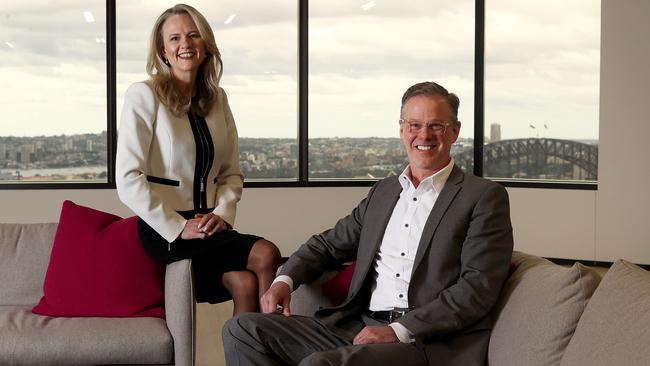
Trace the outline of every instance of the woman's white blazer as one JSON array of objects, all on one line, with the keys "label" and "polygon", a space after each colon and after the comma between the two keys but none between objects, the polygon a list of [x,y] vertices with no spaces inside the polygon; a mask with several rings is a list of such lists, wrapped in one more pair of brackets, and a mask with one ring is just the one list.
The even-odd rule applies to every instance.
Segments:
[{"label": "woman's white blazer", "polygon": [[[155,97],[152,80],[132,84],[126,92],[124,105],[121,115],[117,146],[116,167],[116,184],[119,197],[127,206],[169,242],[178,238],[187,221],[177,212],[198,209],[196,196],[200,182],[195,182],[196,146],[188,115],[176,116]],[[233,227],[236,213],[236,205],[242,195],[243,177],[240,168],[237,130],[223,89],[219,89],[217,101],[205,118],[214,144],[214,159],[204,187],[208,207],[215,213]]]}]

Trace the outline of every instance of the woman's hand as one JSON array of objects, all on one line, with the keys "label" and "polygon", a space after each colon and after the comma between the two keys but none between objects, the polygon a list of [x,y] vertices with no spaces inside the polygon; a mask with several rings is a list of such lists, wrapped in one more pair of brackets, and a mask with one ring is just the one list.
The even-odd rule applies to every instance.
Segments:
[{"label": "woman's hand", "polygon": [[213,235],[224,230],[228,229],[228,224],[220,217],[212,213],[206,214],[196,214],[194,218],[187,220],[186,224],[181,234],[181,238],[186,240],[191,239],[202,239]]}]

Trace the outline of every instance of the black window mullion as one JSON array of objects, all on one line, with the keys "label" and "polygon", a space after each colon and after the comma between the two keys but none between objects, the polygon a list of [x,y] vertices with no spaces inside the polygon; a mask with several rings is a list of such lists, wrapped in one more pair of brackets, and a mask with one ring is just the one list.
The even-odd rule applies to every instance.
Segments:
[{"label": "black window mullion", "polygon": [[299,35],[298,66],[298,78],[299,82],[298,89],[299,98],[298,109],[299,118],[298,125],[298,181],[302,184],[307,184],[309,179],[308,142],[308,76],[308,0],[299,0],[299,27],[298,31]]},{"label": "black window mullion", "polygon": [[106,0],[106,40],[107,80],[107,170],[107,175],[108,183],[111,187],[115,188],[115,162],[117,143],[116,102],[116,5],[115,0]]},{"label": "black window mullion", "polygon": [[473,154],[474,158],[473,165],[473,174],[477,176],[482,176],[484,160],[483,156],[484,134],[484,80],[485,46],[485,0],[475,0],[475,50],[474,101],[474,147]]}]

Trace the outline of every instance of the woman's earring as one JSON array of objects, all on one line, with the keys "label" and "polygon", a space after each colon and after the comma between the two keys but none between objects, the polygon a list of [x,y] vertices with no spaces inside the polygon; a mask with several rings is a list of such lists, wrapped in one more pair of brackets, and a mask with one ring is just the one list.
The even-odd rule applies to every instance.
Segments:
[{"label": "woman's earring", "polygon": [[163,60],[166,66],[167,65],[168,67],[171,66],[169,61],[165,58],[163,58]]}]

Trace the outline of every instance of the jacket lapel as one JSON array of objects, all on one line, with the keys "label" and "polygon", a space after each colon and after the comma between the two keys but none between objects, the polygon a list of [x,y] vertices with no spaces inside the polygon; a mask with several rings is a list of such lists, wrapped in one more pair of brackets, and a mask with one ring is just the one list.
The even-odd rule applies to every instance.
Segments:
[{"label": "jacket lapel", "polygon": [[437,199],[424,227],[414,261],[412,272],[413,274],[423,258],[426,251],[431,244],[434,235],[439,225],[442,218],[450,205],[461,189],[461,184],[464,179],[464,174],[461,169],[454,165],[453,169]]},{"label": "jacket lapel", "polygon": [[360,276],[357,280],[353,279],[353,285],[361,286],[365,279],[377,252],[382,241],[385,230],[394,208],[401,192],[402,188],[396,178],[392,183],[385,188],[377,191],[373,197],[372,202],[368,203],[373,207],[368,207],[366,213],[368,216],[364,225],[372,225],[372,228],[363,228],[368,231],[369,235],[360,245],[357,254],[357,262],[358,272]]}]

